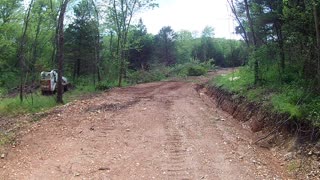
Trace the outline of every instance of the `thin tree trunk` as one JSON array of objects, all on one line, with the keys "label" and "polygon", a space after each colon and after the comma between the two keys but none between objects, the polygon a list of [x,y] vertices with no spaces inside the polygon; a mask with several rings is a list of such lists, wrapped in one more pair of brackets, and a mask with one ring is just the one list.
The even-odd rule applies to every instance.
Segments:
[{"label": "thin tree trunk", "polygon": [[320,51],[319,53],[320,49],[320,35],[319,24],[318,13],[317,9],[316,2],[313,2],[313,10],[315,26],[316,34],[317,44],[316,48],[317,60],[317,88],[320,88],[319,85],[320,87]]},{"label": "thin tree trunk", "polygon": [[64,15],[66,11],[67,3],[68,5],[69,0],[65,0],[62,4],[61,6],[60,13],[58,21],[59,30],[58,31],[58,40],[57,47],[58,65],[58,84],[57,99],[57,103],[63,103],[63,94],[62,77],[63,70],[64,52],[64,47],[63,49],[64,43],[64,34],[63,29],[64,19]]},{"label": "thin tree trunk", "polygon": [[34,1],[35,0],[31,0],[31,1],[28,8],[26,18],[25,16],[24,25],[23,33],[22,35],[18,52],[18,57],[20,65],[21,70],[20,79],[20,85],[19,92],[20,102],[23,102],[24,86],[24,75],[26,67],[25,60],[24,49],[26,41],[26,35],[28,28],[30,15],[31,11]]},{"label": "thin tree trunk", "polygon": [[281,26],[280,22],[275,22],[275,30],[277,34],[277,38],[278,46],[280,50],[280,68],[279,72],[280,76],[280,79],[282,79],[282,75],[284,74],[285,68],[285,60],[284,43],[282,28],[282,24]]},{"label": "thin tree trunk", "polygon": [[33,55],[32,60],[33,58],[32,63],[31,73],[32,75],[32,84],[34,84],[36,74],[35,76],[35,63],[37,62],[38,56],[38,42],[40,31],[42,21],[41,8],[40,8],[38,13],[39,19],[37,26],[35,39],[33,45],[33,53],[32,53]]},{"label": "thin tree trunk", "polygon": [[248,47],[250,46],[247,33],[241,21],[240,20],[235,7],[234,5],[234,1],[232,0],[227,0],[228,3],[231,9],[231,10],[233,13],[240,27],[243,32],[243,38],[245,41]]},{"label": "thin tree trunk", "polygon": [[[256,51],[257,47],[257,43],[254,29],[253,22],[251,18],[248,2],[248,0],[244,0],[245,6],[246,14],[249,24],[252,35],[253,45],[254,47],[254,51]],[[259,66],[258,59],[255,58],[254,61],[254,83],[257,84],[260,82],[259,70]]]},{"label": "thin tree trunk", "polygon": [[100,32],[99,28],[100,24],[99,17],[99,12],[95,3],[94,0],[92,0],[92,3],[94,7],[95,12],[95,16],[97,23],[96,21],[97,25],[97,28],[96,26],[98,34],[95,41],[95,49],[96,65],[96,70],[98,81],[99,82],[101,81],[100,68],[101,61],[100,54]]}]

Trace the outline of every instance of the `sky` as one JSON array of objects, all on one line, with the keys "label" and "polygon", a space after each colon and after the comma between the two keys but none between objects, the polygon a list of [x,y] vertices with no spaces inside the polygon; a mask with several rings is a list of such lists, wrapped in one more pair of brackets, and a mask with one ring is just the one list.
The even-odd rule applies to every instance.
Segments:
[{"label": "sky", "polygon": [[215,30],[215,37],[220,37],[230,39],[239,39],[239,36],[234,34],[234,26],[236,26],[234,19],[230,10],[227,4],[227,0],[196,0],[198,1],[190,0],[157,0],[159,7],[152,10],[148,10],[136,15],[136,18],[142,18],[143,22],[146,26],[149,33],[157,34],[163,26],[171,26],[173,30],[177,32],[181,30],[187,30],[193,32],[197,32],[196,34],[200,37],[202,30],[207,26],[212,26]]}]

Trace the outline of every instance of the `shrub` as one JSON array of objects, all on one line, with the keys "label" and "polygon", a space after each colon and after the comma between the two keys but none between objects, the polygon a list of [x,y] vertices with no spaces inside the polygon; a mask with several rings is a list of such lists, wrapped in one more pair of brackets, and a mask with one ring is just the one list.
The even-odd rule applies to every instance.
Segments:
[{"label": "shrub", "polygon": [[156,81],[160,81],[164,79],[169,76],[169,68],[165,67],[159,67],[161,68],[152,69],[148,71],[144,70],[140,70],[131,72],[128,73],[127,80],[128,80],[130,84],[144,83]]},{"label": "shrub", "polygon": [[192,76],[198,76],[205,75],[209,69],[214,69],[213,59],[205,62],[201,62],[196,60],[191,60],[190,62],[183,64],[177,64],[176,66],[172,67],[170,72],[170,76],[177,76],[181,77]]},{"label": "shrub", "polygon": [[203,67],[199,65],[195,65],[197,66],[192,66],[188,68],[187,73],[188,71],[187,75],[190,76],[200,76],[206,74],[207,70]]},{"label": "shrub", "polygon": [[101,91],[110,89],[118,85],[117,84],[116,82],[102,81],[97,83],[95,88],[97,89],[95,90],[99,90]]}]

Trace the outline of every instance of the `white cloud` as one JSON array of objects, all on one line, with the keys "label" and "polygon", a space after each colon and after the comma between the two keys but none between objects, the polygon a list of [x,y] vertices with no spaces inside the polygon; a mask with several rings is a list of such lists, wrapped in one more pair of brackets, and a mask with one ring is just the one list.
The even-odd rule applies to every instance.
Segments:
[{"label": "white cloud", "polygon": [[142,18],[144,23],[147,27],[148,31],[149,32],[156,35],[163,26],[170,26],[176,31],[183,30],[196,31],[201,32],[205,26],[210,26],[214,27],[215,31],[215,37],[235,38],[239,37],[233,34],[235,24],[233,20],[232,14],[228,8],[226,0],[199,0],[195,1],[189,0],[158,0],[159,6],[160,7],[153,10],[149,10],[138,15],[137,18]]}]

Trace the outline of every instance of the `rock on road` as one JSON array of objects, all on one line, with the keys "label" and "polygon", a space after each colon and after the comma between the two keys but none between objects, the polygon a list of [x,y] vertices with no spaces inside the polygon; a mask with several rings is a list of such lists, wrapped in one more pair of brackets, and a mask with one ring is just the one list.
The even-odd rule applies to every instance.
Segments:
[{"label": "rock on road", "polygon": [[142,84],[126,88],[118,88],[87,99],[76,101],[56,109],[49,115],[25,130],[19,138],[17,147],[11,149],[4,159],[0,159],[0,179],[112,179],[287,179],[288,177],[280,163],[269,151],[261,149],[250,144],[252,134],[247,130],[243,129],[239,123],[227,114],[216,108],[215,102],[195,90],[196,83],[173,81]]}]

